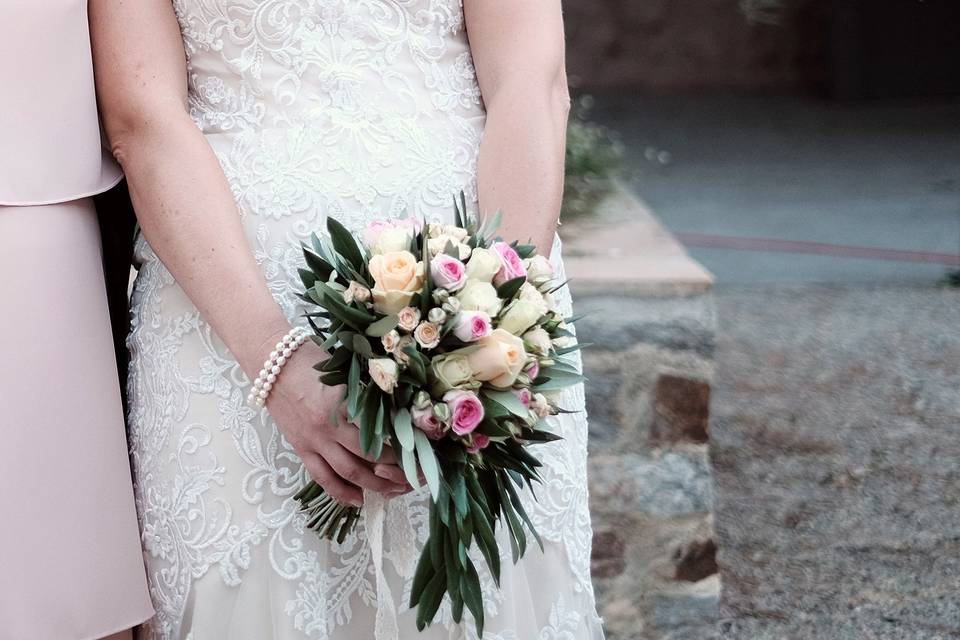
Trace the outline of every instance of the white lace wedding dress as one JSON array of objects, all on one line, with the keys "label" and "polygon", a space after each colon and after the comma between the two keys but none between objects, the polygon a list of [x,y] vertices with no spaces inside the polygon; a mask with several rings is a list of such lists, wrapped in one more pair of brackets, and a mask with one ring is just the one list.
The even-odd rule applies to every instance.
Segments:
[{"label": "white lace wedding dress", "polygon": [[[409,214],[451,222],[453,196],[462,189],[476,202],[475,173],[484,114],[458,0],[175,0],[188,58],[190,112],[219,158],[234,193],[245,229],[276,299],[293,322],[302,322],[297,268],[301,263],[300,243],[330,215],[357,231],[371,219]],[[470,615],[456,625],[445,602],[433,626],[419,634],[407,604],[412,566],[427,535],[427,500],[422,492],[364,509],[377,513],[342,544],[329,543],[307,530],[292,497],[307,479],[297,458],[266,412],[244,405],[250,382],[146,243],[139,238],[136,253],[141,265],[133,296],[130,433],[138,509],[151,593],[158,614],[145,628],[146,638],[202,640],[283,640],[305,638],[341,640],[475,639]],[[538,501],[528,507],[546,546],[543,553],[534,545],[515,566],[504,538],[502,589],[483,571],[487,640],[596,640],[602,637],[589,574],[591,531],[587,502],[585,414],[581,413],[552,420],[563,441],[536,447],[545,465]],[[562,406],[583,409],[582,387],[567,391]],[[564,292],[558,298],[569,313],[570,299]]]}]

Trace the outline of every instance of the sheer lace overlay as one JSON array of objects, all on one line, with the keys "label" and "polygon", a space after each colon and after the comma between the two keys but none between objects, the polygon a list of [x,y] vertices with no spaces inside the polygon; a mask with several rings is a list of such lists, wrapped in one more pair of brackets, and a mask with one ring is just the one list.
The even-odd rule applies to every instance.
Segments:
[{"label": "sheer lace overlay", "polygon": [[[475,203],[476,157],[485,119],[458,0],[174,0],[188,57],[190,113],[218,156],[233,191],[243,224],[274,296],[292,322],[302,322],[297,269],[302,261],[299,245],[331,215],[356,231],[374,218],[414,215],[433,221],[452,221],[452,195],[462,190]],[[203,640],[240,639],[476,639],[471,619],[455,625],[445,602],[433,627],[418,634],[408,602],[412,564],[427,536],[427,497],[420,492],[386,503],[375,558],[363,524],[342,544],[329,543],[306,530],[293,496],[306,479],[298,459],[266,413],[243,403],[251,382],[142,238],[136,245],[141,269],[134,288],[130,395],[131,449],[136,478],[136,496],[152,598],[158,613],[145,629],[147,638]],[[536,447],[545,465],[544,482],[528,507],[546,546],[543,552],[534,546],[517,566],[511,563],[505,538],[501,589],[482,571],[488,619],[484,640],[594,640],[602,638],[589,575],[591,531],[587,506],[585,414],[581,413],[551,419],[564,441]],[[377,601],[387,590],[396,601],[397,631],[374,635]],[[582,386],[566,391],[561,405],[583,410]],[[562,292],[559,301],[570,312],[570,297]],[[558,244],[552,258],[562,272]]]}]

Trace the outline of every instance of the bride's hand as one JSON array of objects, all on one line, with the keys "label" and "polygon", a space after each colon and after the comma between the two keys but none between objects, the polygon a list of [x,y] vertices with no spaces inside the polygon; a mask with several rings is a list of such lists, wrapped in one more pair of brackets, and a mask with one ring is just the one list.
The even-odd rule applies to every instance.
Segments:
[{"label": "bride's hand", "polygon": [[293,447],[311,476],[331,497],[344,504],[362,505],[362,489],[373,490],[392,497],[411,490],[391,448],[385,447],[379,459],[375,460],[363,454],[359,440],[359,429],[347,421],[343,387],[330,387],[317,382],[318,374],[313,365],[325,358],[326,353],[309,339],[288,361],[271,392],[266,405],[280,430]]}]

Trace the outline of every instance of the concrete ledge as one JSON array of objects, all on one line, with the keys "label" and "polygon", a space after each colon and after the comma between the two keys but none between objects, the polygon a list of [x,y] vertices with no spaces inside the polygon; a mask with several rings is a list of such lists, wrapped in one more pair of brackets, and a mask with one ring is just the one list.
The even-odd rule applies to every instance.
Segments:
[{"label": "concrete ledge", "polygon": [[617,184],[613,192],[601,202],[595,215],[562,225],[560,231],[564,244],[565,269],[576,294],[622,293],[632,295],[688,295],[704,293],[711,289],[714,281],[713,275],[688,255],[684,248],[656,218],[646,204],[622,185]]}]

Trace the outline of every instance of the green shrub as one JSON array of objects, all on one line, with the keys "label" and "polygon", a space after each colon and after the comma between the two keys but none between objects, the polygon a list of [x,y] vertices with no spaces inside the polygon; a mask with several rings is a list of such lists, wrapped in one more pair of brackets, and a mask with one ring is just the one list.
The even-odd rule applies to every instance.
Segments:
[{"label": "green shrub", "polygon": [[593,212],[599,202],[612,188],[613,179],[620,172],[623,156],[623,146],[612,131],[586,119],[593,100],[588,96],[583,96],[576,101],[572,110],[567,130],[564,198],[561,219],[568,220]]}]

